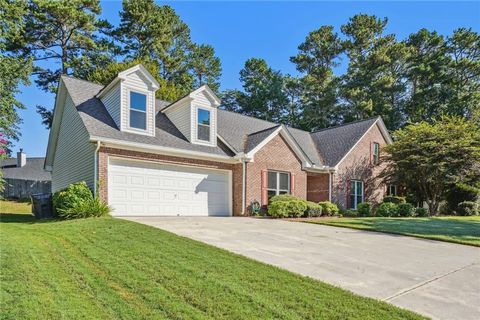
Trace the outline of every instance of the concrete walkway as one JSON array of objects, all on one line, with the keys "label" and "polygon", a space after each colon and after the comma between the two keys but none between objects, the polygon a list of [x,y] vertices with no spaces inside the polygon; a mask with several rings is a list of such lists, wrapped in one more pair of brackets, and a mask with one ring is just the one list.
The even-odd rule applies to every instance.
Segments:
[{"label": "concrete walkway", "polygon": [[177,217],[133,217],[127,219],[156,227],[203,242],[270,264],[344,288],[361,295],[373,297],[436,319],[480,319],[480,248],[402,236],[286,221],[235,217],[216,218],[212,217],[199,218]]}]

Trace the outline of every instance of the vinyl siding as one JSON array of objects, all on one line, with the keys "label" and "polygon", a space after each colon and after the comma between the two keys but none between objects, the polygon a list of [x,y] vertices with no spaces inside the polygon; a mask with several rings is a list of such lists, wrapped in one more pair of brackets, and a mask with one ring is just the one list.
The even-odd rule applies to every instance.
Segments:
[{"label": "vinyl siding", "polygon": [[169,110],[165,113],[170,120],[189,141],[191,141],[191,116],[190,103],[188,102],[171,110]]},{"label": "vinyl siding", "polygon": [[61,122],[52,170],[52,191],[55,192],[68,186],[69,184],[81,181],[85,181],[92,190],[94,186],[94,161],[95,145],[90,142],[88,133],[69,95],[67,95]]},{"label": "vinyl siding", "polygon": [[120,84],[118,84],[113,88],[101,99],[107,110],[117,126],[117,128],[120,128],[121,116],[120,118],[121,108],[121,101],[120,96],[121,92],[121,88]]},{"label": "vinyl siding", "polygon": [[[128,75],[127,79],[122,82],[121,87],[122,96],[121,97],[122,110],[121,123],[121,130],[126,131],[154,136],[155,132],[155,118],[154,97],[154,93],[148,85],[148,80],[144,77],[140,71],[138,71]],[[147,128],[145,132],[140,131],[133,129],[129,127],[129,91],[134,91],[148,95],[147,96],[147,117],[146,126]]]},{"label": "vinyl siding", "polygon": [[[217,127],[216,123],[217,115],[217,109],[214,107],[212,107],[212,103],[210,101],[202,91],[196,95],[191,103],[193,107],[192,110],[192,119],[195,121],[191,121],[191,125],[192,139],[195,143],[216,146]],[[211,143],[205,142],[206,141],[197,140],[197,111],[198,107],[203,108],[210,111],[210,139]]]}]

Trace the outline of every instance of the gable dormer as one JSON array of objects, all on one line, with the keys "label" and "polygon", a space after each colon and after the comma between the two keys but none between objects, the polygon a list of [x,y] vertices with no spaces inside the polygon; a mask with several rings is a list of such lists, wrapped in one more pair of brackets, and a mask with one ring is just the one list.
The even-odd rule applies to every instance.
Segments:
[{"label": "gable dormer", "polygon": [[159,88],[159,84],[151,74],[140,64],[117,74],[116,78],[99,93],[96,97],[100,98],[117,126],[118,130],[139,134],[155,136],[155,91]]},{"label": "gable dormer", "polygon": [[200,145],[213,146],[217,146],[217,108],[220,104],[220,100],[207,85],[204,85],[162,110],[167,116],[191,143]]}]

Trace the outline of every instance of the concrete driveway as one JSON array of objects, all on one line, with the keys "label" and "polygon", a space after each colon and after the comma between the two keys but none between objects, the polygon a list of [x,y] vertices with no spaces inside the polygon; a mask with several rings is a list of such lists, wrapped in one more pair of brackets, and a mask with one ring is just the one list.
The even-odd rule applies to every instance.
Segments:
[{"label": "concrete driveway", "polygon": [[218,218],[210,217],[201,218],[175,217],[133,217],[127,219],[159,228],[222,248],[273,265],[341,287],[361,295],[373,297],[436,319],[480,319],[480,248],[402,236],[286,221],[233,217]]}]

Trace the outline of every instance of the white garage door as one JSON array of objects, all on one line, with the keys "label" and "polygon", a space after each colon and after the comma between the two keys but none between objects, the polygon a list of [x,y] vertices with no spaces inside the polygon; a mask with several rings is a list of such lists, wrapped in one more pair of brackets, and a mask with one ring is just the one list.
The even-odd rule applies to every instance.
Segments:
[{"label": "white garage door", "polygon": [[230,177],[229,172],[225,171],[207,169],[173,165],[115,159],[110,159],[108,171],[108,193],[109,203],[114,209],[112,214],[118,216],[226,216],[231,215]]}]

